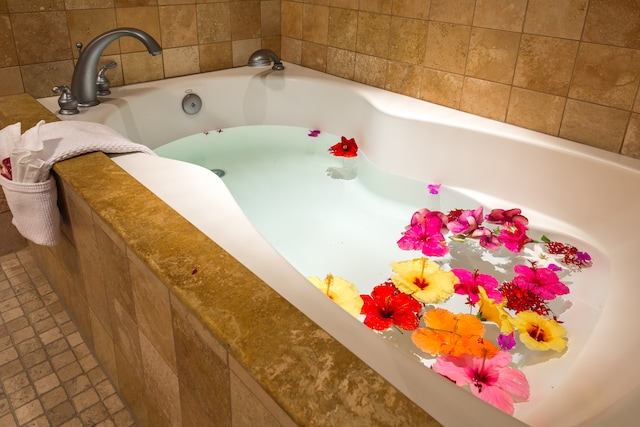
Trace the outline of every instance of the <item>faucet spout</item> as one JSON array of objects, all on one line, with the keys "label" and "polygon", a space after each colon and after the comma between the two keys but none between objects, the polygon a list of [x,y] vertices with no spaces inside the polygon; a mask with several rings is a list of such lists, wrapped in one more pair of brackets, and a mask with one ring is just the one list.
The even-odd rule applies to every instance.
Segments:
[{"label": "faucet spout", "polygon": [[143,43],[151,55],[156,56],[161,54],[162,49],[156,40],[146,32],[135,28],[128,28],[124,27],[111,30],[99,35],[87,44],[85,48],[81,53],[74,71],[71,84],[71,91],[78,101],[78,105],[84,107],[93,106],[99,104],[97,97],[96,74],[99,59],[106,47],[112,42],[121,37],[126,36],[134,37]]}]

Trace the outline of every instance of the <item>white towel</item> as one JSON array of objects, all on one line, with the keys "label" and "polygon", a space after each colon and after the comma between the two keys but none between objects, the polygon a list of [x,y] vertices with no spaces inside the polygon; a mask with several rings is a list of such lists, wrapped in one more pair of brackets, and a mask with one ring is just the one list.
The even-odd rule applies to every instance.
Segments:
[{"label": "white towel", "polygon": [[57,162],[89,152],[100,151],[107,153],[116,153],[139,152],[155,155],[153,151],[146,146],[132,142],[105,125],[87,122],[73,121],[62,121],[50,123],[40,123],[20,137],[20,126],[13,125],[0,131],[0,156],[10,155],[12,159],[13,181],[0,176],[0,183],[4,190],[8,204],[13,216],[12,222],[23,236],[37,244],[48,246],[54,246],[58,243],[60,235],[60,216],[57,204],[57,192],[55,179],[50,175],[51,168]]}]

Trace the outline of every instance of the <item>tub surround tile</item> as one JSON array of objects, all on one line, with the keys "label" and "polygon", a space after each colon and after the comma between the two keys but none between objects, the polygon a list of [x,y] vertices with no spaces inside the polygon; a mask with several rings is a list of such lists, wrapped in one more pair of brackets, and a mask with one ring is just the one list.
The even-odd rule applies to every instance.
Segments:
[{"label": "tub surround tile", "polygon": [[327,52],[327,63],[326,72],[336,76],[349,79],[353,79],[355,71],[355,59],[356,55],[354,51],[328,47]]},{"label": "tub surround tile", "polygon": [[261,8],[260,1],[242,1],[240,2],[233,2],[229,3],[230,13],[231,40],[237,40],[252,39],[261,37]]},{"label": "tub surround tile", "polygon": [[569,99],[566,105],[565,112],[560,130],[559,136],[565,138],[575,140],[580,140],[589,145],[609,151],[618,152],[621,148],[626,128],[631,114],[626,111],[589,103],[575,100]]},{"label": "tub surround tile", "polygon": [[325,72],[326,68],[327,46],[310,42],[302,41],[301,48],[301,65],[318,71]]},{"label": "tub surround tile", "polygon": [[197,4],[196,8],[198,39],[200,44],[205,44],[231,40],[230,10],[228,3],[213,3],[211,4]]},{"label": "tub surround tile", "polygon": [[514,125],[534,130],[552,135],[558,135],[559,130],[566,101],[564,97],[555,96],[519,88],[513,88],[511,94],[506,121]]},{"label": "tub surround tile", "polygon": [[569,97],[613,107],[630,110],[633,106],[640,81],[640,51],[628,49],[589,43],[582,43],[578,52],[574,74],[569,92]]},{"label": "tub surround tile", "polygon": [[124,54],[121,55],[121,62],[124,84],[130,84],[154,80],[158,80],[162,79],[164,75],[163,68],[163,55],[152,56],[145,51],[144,52],[140,52]]},{"label": "tub surround tile", "polygon": [[499,121],[504,121],[507,110],[510,92],[510,86],[467,77],[464,79],[464,83],[460,105],[460,110]]},{"label": "tub surround tile", "polygon": [[429,18],[433,21],[443,22],[466,25],[471,25],[473,21],[473,17],[475,6],[475,0],[431,0],[431,8]]},{"label": "tub surround tile", "polygon": [[[12,25],[18,57],[21,64],[36,64],[63,60],[72,58],[72,54],[68,44],[69,34],[65,11],[53,11],[52,12],[20,13],[12,15]],[[42,34],[47,34],[47,43],[33,43],[33,40],[41,39]]]},{"label": "tub surround tile", "polygon": [[398,17],[392,17],[391,23],[389,47],[389,58],[390,60],[413,64],[422,64],[426,51],[427,27],[427,22],[422,20]]},{"label": "tub surround tile", "polygon": [[640,114],[635,114],[634,112],[631,116],[628,128],[624,139],[622,148],[621,153],[630,157],[640,159]]},{"label": "tub surround tile", "polygon": [[262,48],[261,41],[258,37],[254,39],[240,40],[236,40],[231,42],[232,50],[232,59],[234,67],[238,67],[247,65],[248,59],[252,53],[261,48]]},{"label": "tub surround tile", "polygon": [[588,0],[536,0],[528,3],[526,19],[524,25],[524,32],[533,34],[579,40],[583,30],[585,18],[587,12]]},{"label": "tub surround tile", "polygon": [[404,63],[389,61],[387,71],[385,89],[390,91],[417,98],[419,97],[421,88],[422,68],[414,65],[409,65]]},{"label": "tub surround tile", "polygon": [[469,51],[466,68],[466,74],[472,77],[507,84],[512,83],[520,41],[520,33],[498,30],[479,28],[473,28],[471,34]]},{"label": "tub surround tile", "polygon": [[164,49],[185,46],[198,45],[198,40],[196,10],[195,4],[189,5],[165,6],[159,7],[159,15],[161,35],[162,36],[161,45]]},{"label": "tub surround tile", "polygon": [[476,0],[474,15],[473,25],[481,27],[518,32],[522,30],[527,4],[527,0]]},{"label": "tub surround tile", "polygon": [[71,80],[73,73],[73,61],[70,60],[24,65],[21,68],[24,85],[26,91],[36,97],[46,97],[53,96],[52,87],[61,84],[70,85]]},{"label": "tub surround tile", "polygon": [[0,129],[15,123],[21,122],[21,128],[26,130],[32,127],[41,120],[50,121],[54,121],[58,120],[56,116],[41,105],[31,95],[24,93],[5,96],[0,97]]},{"label": "tub surround tile", "polygon": [[457,109],[459,107],[464,79],[462,75],[425,68],[423,71],[421,92],[420,93],[420,98],[427,101]]},{"label": "tub surround tile", "polygon": [[86,9],[109,8],[113,8],[115,5],[115,0],[65,0],[65,5],[67,10],[80,9]]},{"label": "tub surround tile", "polygon": [[18,65],[18,59],[9,15],[0,15],[0,67],[9,67]]},{"label": "tub surround tile", "polygon": [[282,36],[300,39],[302,38],[303,6],[303,4],[296,2],[283,0],[281,4],[281,32]]},{"label": "tub surround tile", "polygon": [[232,48],[232,43],[227,41],[228,42],[222,42],[202,45],[199,45],[199,56],[200,70],[201,72],[214,71],[233,67]]},{"label": "tub surround tile", "polygon": [[326,45],[328,38],[329,16],[329,8],[325,6],[321,6],[309,4],[305,4],[303,7],[302,28],[302,39],[305,41]]},{"label": "tub surround tile", "polygon": [[391,14],[393,0],[361,0],[359,5],[359,9],[363,11],[373,12],[385,14]]},{"label": "tub surround tile", "polygon": [[8,13],[9,11],[7,3],[7,0],[0,0],[0,13]]},{"label": "tub surround tile", "polygon": [[10,13],[31,12],[47,11],[60,10],[64,10],[65,6],[64,0],[31,0],[27,1],[21,0],[7,0],[8,8]]},{"label": "tub surround tile", "polygon": [[261,1],[260,3],[261,11],[260,9],[261,25],[261,33],[263,37],[275,37],[279,38],[280,34],[281,20],[281,2],[278,0],[273,0],[269,1]]},{"label": "tub surround tile", "polygon": [[356,53],[354,80],[375,87],[383,88],[386,80],[387,60],[378,57],[360,54]]},{"label": "tub surround tile", "polygon": [[596,43],[639,49],[640,47],[640,6],[637,1],[631,0],[591,0],[589,3],[589,10],[586,18],[584,30],[584,40]]},{"label": "tub surround tile", "polygon": [[356,52],[362,54],[371,55],[380,58],[387,58],[389,46],[390,26],[391,20],[389,15],[385,15],[374,13],[364,12],[360,11],[358,15],[358,24],[356,40]]},{"label": "tub surround tile", "polygon": [[114,349],[114,366],[115,372],[111,373],[108,369],[105,369],[112,379],[113,379],[125,401],[131,410],[137,422],[143,427],[155,427],[149,421],[149,413],[150,409],[148,406],[144,379],[138,376],[135,370],[131,367],[130,363],[120,351],[119,349]]},{"label": "tub surround tile", "polygon": [[442,71],[454,72],[460,74],[464,73],[467,59],[471,27],[462,25],[436,22],[429,22],[424,66]]},{"label": "tub surround tile", "polygon": [[415,18],[425,20],[429,19],[429,13],[431,2],[430,0],[393,0],[392,15],[410,18]]},{"label": "tub surround tile", "polygon": [[[118,27],[134,27],[143,30],[153,37],[156,41],[162,41],[161,36],[159,22],[159,12],[157,7],[130,7],[122,8],[116,8],[116,21]],[[122,37],[118,39],[122,53],[139,52],[143,51],[146,52],[146,48],[142,42],[132,37]]]},{"label": "tub surround tile", "polygon": [[[117,27],[115,10],[111,9],[93,9],[89,10],[73,10],[67,11],[67,19],[69,27],[69,33],[71,44],[71,48],[74,58],[78,58],[78,52],[76,46],[76,42],[81,42],[85,46],[97,36],[107,31]],[[111,55],[120,53],[119,43],[110,43],[104,51],[104,55]]]},{"label": "tub surround tile", "polygon": [[356,43],[356,37],[358,12],[353,10],[340,9],[336,8],[331,8],[329,11],[328,22],[327,44],[333,47],[345,49],[351,51],[355,51]]},{"label": "tub surround tile", "polygon": [[200,69],[199,56],[199,50],[197,46],[189,46],[170,49],[164,49],[162,56],[165,77],[173,77],[199,73]]}]

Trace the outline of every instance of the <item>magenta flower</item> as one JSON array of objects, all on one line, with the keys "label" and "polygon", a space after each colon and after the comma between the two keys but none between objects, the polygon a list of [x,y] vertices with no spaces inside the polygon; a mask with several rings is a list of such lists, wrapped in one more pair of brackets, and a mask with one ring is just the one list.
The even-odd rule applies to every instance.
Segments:
[{"label": "magenta flower", "polygon": [[439,194],[439,189],[441,185],[442,184],[435,184],[431,183],[433,184],[428,184],[428,187],[430,194],[435,195]]},{"label": "magenta flower", "polygon": [[528,220],[525,216],[521,215],[521,210],[517,208],[507,210],[499,209],[494,209],[484,218],[488,222],[497,224],[516,223],[520,223],[524,225],[528,225]]},{"label": "magenta flower", "polygon": [[447,228],[454,234],[468,234],[474,231],[479,227],[483,220],[483,207],[481,206],[474,210],[466,210],[462,212],[456,220],[451,221],[447,224]]},{"label": "magenta flower", "polygon": [[512,281],[513,284],[519,287],[530,291],[544,300],[551,300],[560,295],[564,295],[569,293],[569,288],[563,283],[559,279],[555,272],[548,268],[544,268],[538,267],[534,264],[531,268],[525,265],[518,265],[514,267],[516,275]]},{"label": "magenta flower", "polygon": [[462,295],[467,295],[471,304],[474,305],[480,300],[478,287],[481,286],[486,292],[487,296],[495,301],[502,301],[502,295],[497,289],[499,285],[498,281],[492,276],[478,273],[477,269],[472,272],[461,268],[455,268],[451,270],[458,278],[461,283],[454,285],[454,293]]},{"label": "magenta flower", "polygon": [[425,256],[444,256],[449,252],[449,248],[446,244],[443,234],[441,233],[442,225],[442,221],[435,215],[430,217],[426,222],[421,222],[411,227],[403,233],[403,236],[397,243],[400,248],[404,250],[421,250]]},{"label": "magenta flower", "polygon": [[459,386],[469,385],[471,393],[488,403],[509,414],[514,412],[514,400],[523,401],[529,398],[529,385],[525,375],[517,369],[508,367],[512,359],[511,353],[501,351],[491,359],[464,355],[460,356],[444,355],[439,357],[433,366],[433,370],[455,382]]},{"label": "magenta flower", "polygon": [[516,345],[515,334],[513,330],[510,334],[499,334],[497,338],[497,341],[499,346],[501,350],[511,350]]},{"label": "magenta flower", "polygon": [[446,230],[447,216],[441,212],[437,211],[431,211],[426,208],[421,208],[413,214],[411,220],[409,228],[419,224],[428,222],[431,217],[435,217],[441,221],[442,228]]},{"label": "magenta flower", "polygon": [[533,242],[526,234],[527,230],[527,226],[520,222],[507,222],[500,231],[500,235],[498,236],[498,240],[505,245],[506,248],[512,252],[519,253],[527,243]]},{"label": "magenta flower", "polygon": [[480,246],[488,250],[496,250],[501,247],[501,243],[496,235],[493,234],[492,230],[484,227],[479,227],[471,233],[471,238],[478,238]]}]

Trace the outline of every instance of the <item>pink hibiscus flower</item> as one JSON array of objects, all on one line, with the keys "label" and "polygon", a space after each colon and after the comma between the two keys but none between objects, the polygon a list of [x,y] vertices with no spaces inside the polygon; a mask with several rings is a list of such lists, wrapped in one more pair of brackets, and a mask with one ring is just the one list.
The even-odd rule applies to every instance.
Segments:
[{"label": "pink hibiscus flower", "polygon": [[498,240],[505,245],[506,248],[512,252],[517,253],[521,252],[524,246],[528,243],[532,242],[532,239],[528,237],[526,233],[528,229],[522,222],[507,222],[500,231],[500,235],[498,236]]},{"label": "pink hibiscus flower", "polygon": [[518,265],[513,268],[517,275],[511,282],[519,287],[530,291],[544,300],[551,300],[560,295],[564,295],[569,293],[569,288],[563,283],[559,279],[555,272],[548,268],[543,268],[534,266],[530,267],[524,265]]},{"label": "pink hibiscus flower", "polygon": [[514,412],[514,400],[523,401],[529,398],[529,385],[525,375],[517,369],[508,367],[512,359],[511,353],[500,351],[497,355],[490,359],[464,355],[460,356],[444,355],[439,357],[433,366],[433,370],[455,382],[459,386],[469,385],[471,393],[490,404],[509,414]]},{"label": "pink hibiscus flower", "polygon": [[480,246],[488,250],[495,250],[499,249],[502,245],[497,236],[493,234],[492,230],[484,227],[480,227],[475,230],[471,233],[471,238],[478,238]]},{"label": "pink hibiscus flower", "polygon": [[419,223],[411,227],[403,233],[403,236],[397,243],[400,248],[404,250],[421,250],[425,256],[444,256],[449,252],[449,248],[446,244],[445,238],[441,232],[442,226],[442,222],[437,216],[433,216],[426,222]]},{"label": "pink hibiscus flower", "polygon": [[456,220],[451,221],[447,224],[447,228],[454,234],[468,234],[475,230],[479,227],[483,220],[483,207],[481,206],[474,210],[466,210],[462,212]]},{"label": "pink hibiscus flower", "polygon": [[479,300],[479,292],[478,287],[482,286],[486,292],[488,297],[496,301],[502,301],[502,295],[497,289],[499,285],[498,281],[492,276],[478,273],[477,269],[472,272],[461,268],[455,268],[451,270],[458,278],[461,283],[454,285],[454,293],[462,295],[467,295],[469,299],[470,304],[475,305]]},{"label": "pink hibiscus flower", "polygon": [[524,225],[528,225],[528,220],[525,216],[521,215],[521,210],[517,208],[507,210],[501,209],[493,209],[485,218],[487,222],[498,224],[514,223],[515,222],[520,223]]}]

